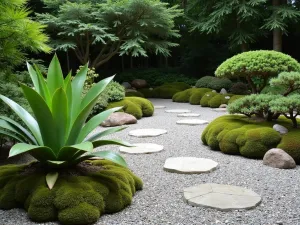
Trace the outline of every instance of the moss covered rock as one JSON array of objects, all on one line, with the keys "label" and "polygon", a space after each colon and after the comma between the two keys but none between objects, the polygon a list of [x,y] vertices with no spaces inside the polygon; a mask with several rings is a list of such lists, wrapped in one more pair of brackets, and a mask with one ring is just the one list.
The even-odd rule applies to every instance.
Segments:
[{"label": "moss covered rock", "polygon": [[210,88],[190,88],[183,91],[177,93],[172,97],[173,102],[189,102],[194,105],[198,105],[200,104],[200,100],[205,93],[213,90],[209,89]]},{"label": "moss covered rock", "polygon": [[218,93],[210,91],[210,92],[205,93],[201,99],[200,101],[200,105],[203,107],[209,107],[209,102],[214,96],[218,95]]},{"label": "moss covered rock", "polygon": [[[292,156],[297,163],[300,164],[300,143],[299,139],[300,131],[292,126],[291,122],[281,116],[277,121],[271,122],[260,122],[254,119],[250,119],[244,116],[236,115],[227,115],[218,118],[209,124],[203,132],[201,138],[203,143],[209,146],[214,150],[220,150],[227,154],[239,154],[249,158],[255,158],[262,159],[264,155],[269,149],[277,147],[282,149]],[[272,128],[275,123],[282,125],[289,128],[289,132],[282,136]]]},{"label": "moss covered rock", "polygon": [[227,94],[225,95],[221,94],[217,94],[211,98],[208,102],[208,106],[212,108],[217,108],[222,104],[228,104],[228,103],[230,99],[233,95],[231,94]]},{"label": "moss covered rock", "polygon": [[38,163],[34,163],[27,165],[9,165],[0,167],[0,209],[11,209],[17,207],[24,207],[27,211],[30,219],[36,222],[45,222],[58,220],[62,224],[70,225],[85,224],[91,224],[96,222],[103,213],[114,213],[120,211],[131,203],[132,197],[136,191],[142,189],[142,181],[137,177],[128,169],[107,160],[92,160],[83,162],[93,167],[93,170],[84,170],[80,172],[68,174],[65,172],[60,175],[53,189],[49,190],[45,181],[46,172],[37,169],[35,171],[31,169]]},{"label": "moss covered rock", "polygon": [[108,105],[107,108],[108,109],[122,106],[123,108],[119,111],[124,112],[130,114],[134,116],[138,119],[140,119],[143,117],[148,117],[153,115],[154,111],[154,107],[151,101],[148,100],[144,98],[136,97],[127,97],[121,101],[117,102],[113,102]]}]

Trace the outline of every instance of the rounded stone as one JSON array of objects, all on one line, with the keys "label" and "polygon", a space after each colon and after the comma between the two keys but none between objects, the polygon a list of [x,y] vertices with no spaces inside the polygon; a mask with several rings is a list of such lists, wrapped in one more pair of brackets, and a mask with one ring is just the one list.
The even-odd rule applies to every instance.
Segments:
[{"label": "rounded stone", "polygon": [[152,137],[159,136],[163,134],[167,133],[167,130],[161,129],[136,129],[138,130],[133,130],[129,132],[130,137],[131,136],[140,137]]},{"label": "rounded stone", "polygon": [[162,109],[166,108],[166,106],[160,105],[154,105],[154,109]]},{"label": "rounded stone", "polygon": [[190,205],[195,206],[200,206],[217,209],[223,211],[235,210],[240,209],[250,209],[255,207],[259,205],[261,201],[261,197],[256,193],[251,190],[242,187],[227,185],[211,183],[206,183],[208,184],[203,184],[191,187],[184,189],[184,198],[186,202]]},{"label": "rounded stone", "polygon": [[143,154],[154,153],[162,151],[165,148],[161,145],[150,143],[136,143],[135,145],[134,143],[134,147],[126,147],[122,146],[119,148],[120,152],[122,152],[132,154]]},{"label": "rounded stone", "polygon": [[188,174],[201,173],[206,173],[212,171],[216,169],[218,165],[218,163],[210,159],[203,158],[189,157],[175,157],[171,158],[168,158],[165,162],[164,166],[164,170],[171,172]]},{"label": "rounded stone", "polygon": [[176,116],[181,117],[198,117],[201,115],[197,113],[181,113],[183,114],[179,114]]},{"label": "rounded stone", "polygon": [[180,120],[176,122],[177,124],[184,125],[199,125],[208,124],[209,122],[205,120],[193,119],[187,119],[183,120]]},{"label": "rounded stone", "polygon": [[172,109],[168,110],[165,110],[165,112],[170,113],[190,113],[191,111],[192,110],[184,109]]}]

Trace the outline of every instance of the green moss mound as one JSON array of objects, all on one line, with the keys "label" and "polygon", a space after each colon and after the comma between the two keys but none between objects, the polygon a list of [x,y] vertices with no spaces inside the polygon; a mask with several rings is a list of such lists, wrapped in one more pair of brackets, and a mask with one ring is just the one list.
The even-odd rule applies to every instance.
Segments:
[{"label": "green moss mound", "polygon": [[145,97],[144,94],[138,91],[134,92],[133,91],[129,92],[126,92],[125,95],[127,97],[139,97],[144,98]]},{"label": "green moss mound", "polygon": [[85,170],[81,173],[69,174],[64,173],[60,175],[53,189],[49,191],[45,181],[46,172],[37,170],[33,171],[26,169],[29,167],[33,168],[36,163],[25,165],[9,165],[0,167],[0,209],[6,210],[18,207],[23,207],[28,213],[29,218],[36,222],[45,222],[58,220],[61,224],[68,225],[91,224],[96,222],[103,213],[114,213],[123,209],[131,203],[132,197],[136,191],[141,190],[143,185],[141,180],[137,177],[128,169],[107,160],[92,160],[83,162],[89,165],[94,169],[89,171]]},{"label": "green moss mound", "polygon": [[[201,137],[203,144],[210,146],[211,149],[215,150],[219,150],[227,154],[239,154],[248,158],[253,158],[262,159],[264,155],[269,149],[277,147],[282,149],[292,156],[297,163],[300,164],[300,139],[299,141],[300,130],[292,127],[291,122],[281,116],[277,121],[271,122],[260,122],[256,120],[247,118],[248,117],[237,115],[226,115],[218,118],[209,124],[203,132]],[[275,123],[283,126],[289,129],[288,133],[282,136],[272,128]]]},{"label": "green moss mound", "polygon": [[136,97],[125,97],[122,101],[110,103],[107,107],[107,109],[118,107],[122,106],[123,108],[119,111],[124,112],[130,114],[134,116],[138,119],[140,119],[143,117],[148,117],[153,115],[154,111],[154,107],[151,101],[148,100],[144,98]]},{"label": "green moss mound", "polygon": [[213,90],[209,89],[210,88],[190,88],[183,91],[179,92],[174,95],[173,96],[172,100],[174,101],[172,102],[189,102],[194,105],[198,105],[200,104],[200,100],[205,93]]},{"label": "green moss mound", "polygon": [[227,94],[225,95],[221,94],[217,94],[211,98],[210,99],[208,102],[208,106],[212,108],[220,108],[218,107],[222,104],[228,104],[228,103],[230,99],[233,95],[231,94]]},{"label": "green moss mound", "polygon": [[200,101],[200,105],[203,107],[209,107],[209,102],[214,96],[218,95],[218,93],[210,91],[211,92],[206,92],[203,96]]},{"label": "green moss mound", "polygon": [[246,95],[235,95],[233,96],[229,99],[228,104],[232,103],[238,99],[239,99],[245,96]]},{"label": "green moss mound", "polygon": [[143,88],[138,90],[140,91],[138,92],[142,93],[145,98],[154,98],[154,94],[155,95],[153,91],[153,89],[145,88]]}]

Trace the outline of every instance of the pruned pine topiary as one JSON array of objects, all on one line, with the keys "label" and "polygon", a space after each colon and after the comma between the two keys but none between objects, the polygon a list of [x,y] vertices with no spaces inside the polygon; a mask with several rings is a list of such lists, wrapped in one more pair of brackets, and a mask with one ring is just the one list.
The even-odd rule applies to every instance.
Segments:
[{"label": "pruned pine topiary", "polygon": [[[242,77],[246,78],[249,85],[252,89],[252,93],[259,93],[267,84],[267,80],[271,77],[276,77],[280,72],[300,71],[300,64],[294,59],[288,55],[276,51],[261,50],[257,51],[250,51],[239,54],[232,57],[228,59],[219,66],[215,72],[215,76],[222,78],[237,78]],[[261,84],[255,85],[252,78],[259,78],[263,80]]]},{"label": "pruned pine topiary", "polygon": [[[226,115],[216,119],[207,126],[203,132],[201,138],[203,143],[209,146],[214,150],[220,150],[224,153],[229,154],[240,154],[249,158],[258,158],[262,159],[265,153],[270,149],[276,147],[282,149],[292,156],[297,163],[300,163],[300,142],[298,137],[300,133],[299,129],[292,128],[290,121],[281,116],[277,121],[267,122],[259,122],[255,120],[249,119],[247,117],[238,115]],[[272,128],[275,123],[282,125],[288,128],[289,132],[282,136]]]},{"label": "pruned pine topiary", "polygon": [[148,117],[153,115],[154,111],[154,107],[151,101],[148,100],[144,98],[136,97],[125,97],[122,101],[109,103],[107,109],[118,107],[124,107],[118,111],[127,113],[132,115],[138,119],[140,119],[143,117]]},{"label": "pruned pine topiary", "polygon": [[39,164],[34,162],[27,165],[8,165],[0,167],[0,208],[5,209],[11,209],[23,205],[28,212],[29,218],[36,222],[43,222],[59,220],[61,224],[68,225],[92,224],[96,222],[102,214],[118,212],[130,204],[133,196],[137,190],[141,190],[143,185],[141,180],[137,177],[128,169],[112,162],[107,160],[93,160],[86,161],[68,170],[64,170],[62,176],[59,177],[54,188],[50,191],[44,181],[45,171],[40,170]]},{"label": "pruned pine topiary", "polygon": [[293,92],[298,91],[300,90],[300,72],[283,72],[279,74],[279,76],[270,80],[270,86],[273,87],[280,87],[286,90],[282,93],[285,97],[286,96]]}]

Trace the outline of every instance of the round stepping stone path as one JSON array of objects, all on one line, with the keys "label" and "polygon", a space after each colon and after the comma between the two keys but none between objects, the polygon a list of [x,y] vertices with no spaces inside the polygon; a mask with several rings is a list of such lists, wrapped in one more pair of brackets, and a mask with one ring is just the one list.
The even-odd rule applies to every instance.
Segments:
[{"label": "round stepping stone path", "polygon": [[176,122],[177,124],[184,125],[199,125],[208,124],[209,122],[205,120],[193,119],[187,119],[183,120],[180,120]]},{"label": "round stepping stone path", "polygon": [[227,112],[227,108],[216,108],[212,109],[212,111],[221,112]]},{"label": "round stepping stone path", "polygon": [[163,109],[167,107],[165,106],[159,105],[155,105],[154,108],[155,109]]},{"label": "round stepping stone path", "polygon": [[195,206],[200,206],[212,208],[217,209],[222,211],[226,211],[240,209],[250,209],[255,207],[260,204],[261,200],[260,196],[251,190],[241,187],[236,186],[226,185],[212,183],[203,184],[194,186],[184,189],[184,198],[186,202],[190,205]]},{"label": "round stepping stone path", "polygon": [[132,154],[145,154],[159,152],[163,150],[165,148],[161,145],[150,143],[138,143],[133,145],[135,146],[133,147],[126,147],[122,146],[119,148],[120,152],[122,152]]},{"label": "round stepping stone path", "polygon": [[198,117],[201,115],[197,113],[181,113],[183,114],[179,114],[176,116],[181,117]]},{"label": "round stepping stone path", "polygon": [[131,136],[140,137],[152,137],[159,136],[163,134],[167,133],[167,130],[161,129],[136,129],[138,130],[133,130],[129,132],[130,137]]},{"label": "round stepping stone path", "polygon": [[172,109],[168,110],[165,110],[165,112],[170,113],[190,113],[191,111],[192,110],[184,109]]},{"label": "round stepping stone path", "polygon": [[165,161],[164,168],[165,171],[179,173],[189,174],[200,173],[206,173],[212,171],[216,169],[218,165],[218,163],[210,159],[203,158],[189,157],[172,157],[174,158],[169,158]]}]

